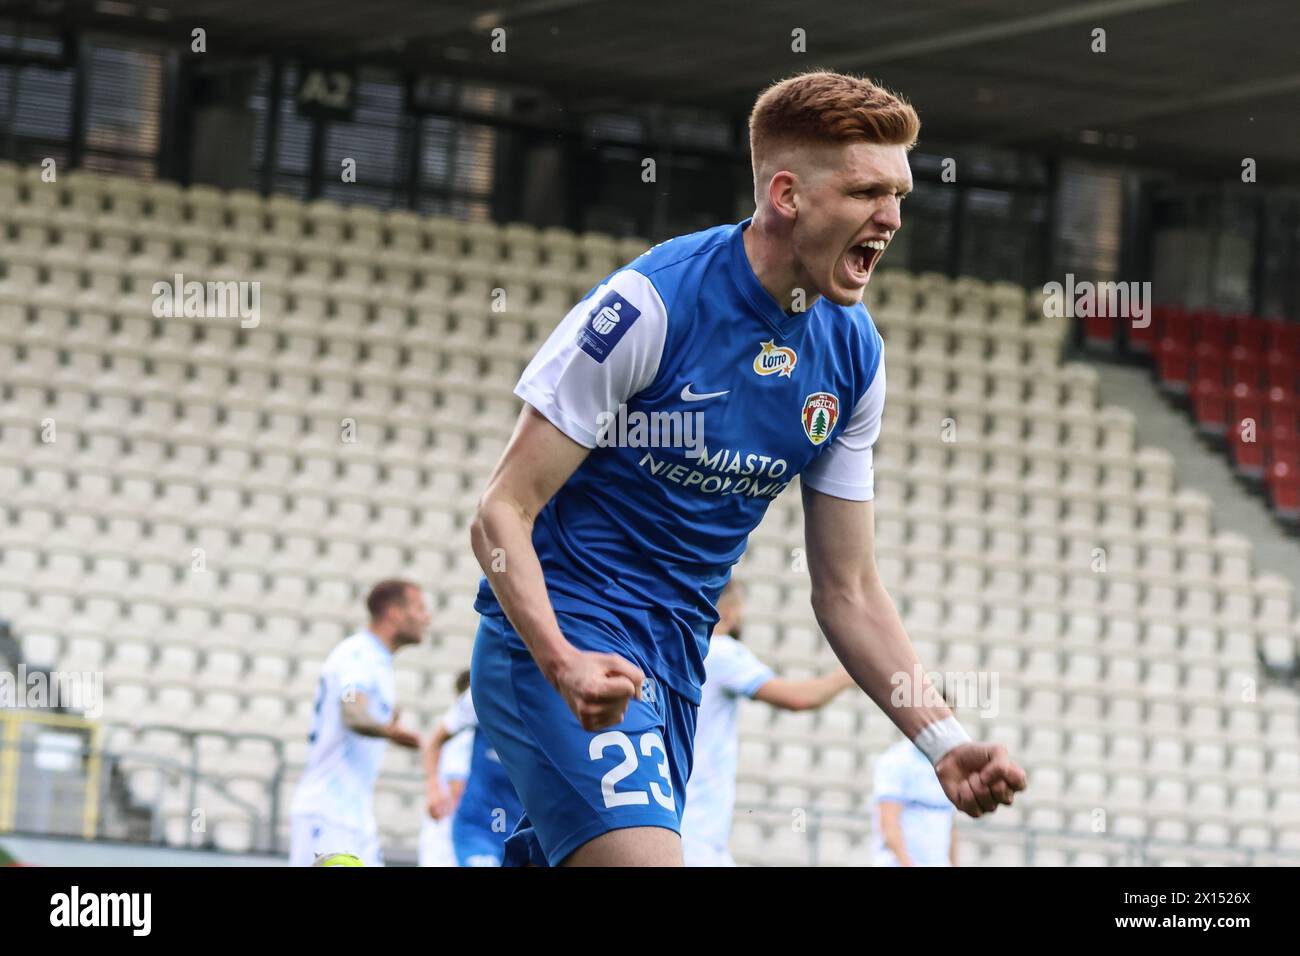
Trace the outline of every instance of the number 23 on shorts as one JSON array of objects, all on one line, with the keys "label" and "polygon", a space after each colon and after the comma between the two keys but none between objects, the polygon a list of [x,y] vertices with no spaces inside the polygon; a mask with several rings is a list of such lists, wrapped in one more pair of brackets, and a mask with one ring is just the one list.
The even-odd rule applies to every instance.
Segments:
[{"label": "number 23 on shorts", "polygon": [[663,757],[656,767],[664,783],[663,787],[655,780],[648,781],[648,791],[636,789],[616,790],[617,784],[637,771],[639,764],[637,749],[628,735],[620,731],[609,731],[593,736],[589,746],[589,756],[592,761],[604,760],[607,751],[614,749],[620,750],[624,759],[601,777],[601,790],[606,808],[648,805],[651,796],[664,809],[676,813],[667,752],[662,739],[658,733],[652,731],[639,734],[639,755],[652,759],[656,751]]}]

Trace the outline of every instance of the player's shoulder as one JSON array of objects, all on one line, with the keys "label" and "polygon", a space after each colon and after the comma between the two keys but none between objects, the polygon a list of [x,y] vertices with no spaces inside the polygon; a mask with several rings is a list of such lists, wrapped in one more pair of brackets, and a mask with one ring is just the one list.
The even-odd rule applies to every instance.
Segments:
[{"label": "player's shoulder", "polygon": [[325,660],[326,665],[345,660],[354,659],[366,652],[365,644],[367,637],[364,631],[358,631],[338,642],[330,651]]},{"label": "player's shoulder", "polygon": [[847,376],[855,391],[852,406],[867,394],[870,387],[879,381],[883,389],[883,377],[878,373],[884,368],[884,342],[866,306],[860,303],[845,307],[822,298],[816,303],[814,334],[834,366]]},{"label": "player's shoulder", "polygon": [[679,334],[687,326],[676,303],[697,301],[700,284],[719,271],[710,267],[717,261],[710,254],[726,248],[727,240],[739,226],[725,225],[665,240],[607,276],[587,293],[580,304],[590,328],[584,335],[604,340],[605,349],[611,349],[635,323],[641,337],[647,341],[660,343],[659,348],[668,349],[670,330],[676,328]]},{"label": "player's shoulder", "polygon": [[715,665],[736,657],[741,647],[740,642],[731,636],[725,635],[715,635],[710,638],[709,647],[705,660],[707,668],[711,662]]},{"label": "player's shoulder", "polygon": [[860,302],[849,306],[837,304],[823,298],[818,301],[817,306],[822,311],[824,319],[820,326],[832,334],[844,337],[847,341],[843,344],[855,346],[858,353],[873,363],[883,354],[884,341],[865,303]]},{"label": "player's shoulder", "polygon": [[651,279],[681,268],[692,261],[723,249],[739,228],[740,224],[724,224],[703,230],[667,239],[655,245],[628,263],[625,267]]},{"label": "player's shoulder", "polygon": [[361,630],[340,641],[326,657],[323,668],[334,668],[379,662],[381,658],[376,640],[365,630]]},{"label": "player's shoulder", "polygon": [[685,293],[689,294],[711,279],[717,279],[720,270],[709,268],[719,253],[725,252],[728,243],[740,228],[740,224],[726,224],[675,237],[659,243],[611,274],[607,282],[617,282],[634,287],[639,285],[650,291],[663,303],[665,311],[671,312],[673,303]]}]

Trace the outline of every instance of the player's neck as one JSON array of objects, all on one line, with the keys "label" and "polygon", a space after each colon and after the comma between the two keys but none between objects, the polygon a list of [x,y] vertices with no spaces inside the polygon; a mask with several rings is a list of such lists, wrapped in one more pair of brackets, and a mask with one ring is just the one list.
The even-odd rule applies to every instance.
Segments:
[{"label": "player's neck", "polygon": [[[810,293],[810,283],[800,281],[793,256],[788,244],[765,228],[765,222],[757,212],[741,236],[748,261],[758,281],[786,313],[788,318],[810,310],[819,295]],[[801,294],[800,310],[794,309],[796,290]]]},{"label": "player's neck", "polygon": [[371,622],[367,627],[368,632],[373,636],[392,653],[395,651],[395,635],[391,633],[386,629]]}]

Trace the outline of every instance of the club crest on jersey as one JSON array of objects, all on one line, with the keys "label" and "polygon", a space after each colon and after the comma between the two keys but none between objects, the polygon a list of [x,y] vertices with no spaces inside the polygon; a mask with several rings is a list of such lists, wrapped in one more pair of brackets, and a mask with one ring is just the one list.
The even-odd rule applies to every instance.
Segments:
[{"label": "club crest on jersey", "polygon": [[579,347],[598,362],[602,364],[629,328],[640,316],[640,311],[616,291],[609,291],[590,312],[587,322],[581,327],[579,334]]},{"label": "club crest on jersey", "polygon": [[761,343],[761,348],[753,363],[753,369],[759,376],[767,376],[775,374],[786,377],[790,377],[797,363],[797,353],[789,347],[779,347],[775,345],[774,339]]},{"label": "club crest on jersey", "polygon": [[816,392],[807,397],[803,405],[801,420],[806,435],[813,445],[820,445],[828,438],[834,428],[839,416],[839,402],[836,396],[827,392]]}]

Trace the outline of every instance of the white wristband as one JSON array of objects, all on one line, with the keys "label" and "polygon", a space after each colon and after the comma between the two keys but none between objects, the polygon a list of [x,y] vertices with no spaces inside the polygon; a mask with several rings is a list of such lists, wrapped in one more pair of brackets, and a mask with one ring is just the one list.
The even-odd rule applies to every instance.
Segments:
[{"label": "white wristband", "polygon": [[925,726],[912,741],[927,757],[933,765],[938,763],[950,750],[959,745],[971,741],[969,735],[955,717],[951,716]]}]

